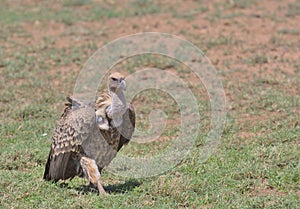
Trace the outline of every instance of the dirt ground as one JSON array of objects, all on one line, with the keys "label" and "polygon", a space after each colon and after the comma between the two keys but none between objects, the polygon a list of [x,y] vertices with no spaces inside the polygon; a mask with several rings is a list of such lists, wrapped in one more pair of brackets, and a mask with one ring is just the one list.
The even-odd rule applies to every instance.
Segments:
[{"label": "dirt ground", "polygon": [[[289,14],[294,1],[230,1],[224,2],[216,0],[202,3],[200,8],[205,8],[204,12],[199,12],[192,10],[200,4],[196,1],[165,1],[160,2],[161,7],[172,5],[176,11],[138,16],[105,18],[100,21],[75,21],[70,25],[53,20],[29,22],[22,25],[25,31],[32,35],[26,38],[12,37],[13,41],[27,45],[42,45],[45,39],[53,39],[46,47],[61,48],[68,48],[72,46],[81,46],[91,43],[99,47],[108,42],[120,37],[142,32],[160,32],[173,34],[183,38],[195,44],[205,51],[207,56],[218,71],[219,75],[226,82],[225,89],[229,110],[232,102],[236,102],[236,95],[227,87],[232,86],[243,89],[245,85],[253,85],[252,81],[259,79],[266,85],[273,86],[292,77],[299,76],[299,60],[300,56],[299,49],[300,43],[299,28],[300,16]],[[80,71],[86,59],[82,58],[76,65],[74,61],[67,66],[52,67],[51,73],[60,72],[62,76],[68,76],[71,69],[75,73]],[[282,86],[289,95],[299,94],[299,87],[292,88],[287,84]],[[122,11],[123,5],[116,1],[108,1],[105,3]],[[92,9],[89,5],[76,5],[72,8],[79,11]],[[268,117],[268,115],[258,115],[246,119],[256,121]],[[64,5],[58,2],[50,7],[58,9]],[[88,51],[85,56],[91,55],[94,51]]]},{"label": "dirt ground", "polygon": [[[193,11],[194,6],[200,4],[196,1],[165,1],[160,2],[160,6],[172,5],[176,8],[175,12],[169,12],[139,16],[104,18],[99,21],[75,21],[70,25],[53,20],[38,20],[22,24],[23,29],[31,36],[12,35],[9,40],[26,46],[41,45],[45,39],[54,39],[44,47],[67,48],[73,46],[79,46],[89,43],[94,43],[99,48],[105,43],[120,37],[141,32],[160,32],[173,34],[186,39],[199,46],[202,50],[206,51],[206,55],[220,72],[231,77],[229,83],[247,83],[255,74],[266,79],[271,78],[275,80],[285,79],[281,74],[296,75],[299,67],[299,47],[300,43],[299,34],[299,15],[288,16],[289,5],[296,1],[254,1],[248,5],[245,1],[226,1],[226,6],[222,5],[222,1],[215,1],[203,2],[202,6],[207,10],[202,13]],[[91,6],[87,5],[73,6],[74,11],[89,10]],[[116,1],[105,1],[110,5],[117,8],[122,8],[122,4]],[[63,75],[68,74],[68,69],[53,67],[53,73],[61,70]],[[57,2],[50,7],[54,9],[60,9],[64,4]],[[33,1],[23,1],[23,5],[35,7]],[[71,62],[72,69],[78,72],[81,66],[74,67]],[[232,95],[227,91],[229,102]],[[84,65],[84,59],[79,64]],[[231,69],[245,69],[240,71]],[[274,69],[280,69],[276,73]],[[90,51],[89,56],[94,52]]]}]

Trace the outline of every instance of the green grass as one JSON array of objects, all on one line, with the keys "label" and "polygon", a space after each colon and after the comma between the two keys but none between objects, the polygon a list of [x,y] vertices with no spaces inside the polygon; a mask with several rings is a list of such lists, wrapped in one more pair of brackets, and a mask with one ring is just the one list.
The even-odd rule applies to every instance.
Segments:
[{"label": "green grass", "polygon": [[286,16],[290,17],[294,17],[295,16],[300,15],[300,3],[297,1],[294,2],[289,4],[288,3],[287,13],[286,11]]},{"label": "green grass", "polygon": [[300,31],[295,29],[282,29],[277,31],[279,32],[277,33],[282,34],[286,34],[295,35],[299,35],[300,33]]},{"label": "green grass", "polygon": [[[162,13],[164,9],[160,4],[149,1],[133,1],[128,4],[124,4],[125,8],[123,7],[115,7],[111,4],[103,2],[97,2],[78,0],[72,0],[68,1],[65,1],[57,7],[54,6],[46,2],[41,2],[34,8],[28,9],[31,7],[24,5],[18,5],[8,6],[4,4],[0,9],[1,15],[0,23],[13,23],[27,21],[42,21],[51,19],[60,22],[70,25],[77,21],[98,21],[104,19],[119,17],[123,17],[141,16],[145,15],[150,14]],[[81,9],[82,6],[86,6],[86,9]]]},{"label": "green grass", "polygon": [[[233,33],[222,33],[207,37],[203,27],[196,22],[200,14],[204,20],[207,15],[214,20],[226,18],[229,28],[245,9],[254,8],[259,5],[259,1],[228,1],[221,5],[228,11],[221,10],[219,2],[214,9],[200,2],[191,9],[179,8],[180,4],[167,5],[162,3],[149,1],[130,1],[121,5],[114,0],[99,4],[93,1],[69,0],[52,7],[46,3],[35,5],[17,4],[12,1],[4,1],[0,3],[0,169],[0,208],[185,208],[298,208],[300,201],[300,149],[300,110],[299,83],[300,65],[298,60],[287,56],[281,57],[281,45],[285,50],[295,52],[299,31],[288,26],[289,19],[298,17],[298,3],[286,5],[287,12],[277,18],[287,21],[283,29],[277,29],[267,46],[255,45],[247,49],[247,40]],[[104,171],[103,176],[103,185],[110,195],[103,197],[86,187],[87,181],[77,177],[70,181],[55,184],[43,181],[42,176],[49,149],[52,132],[63,110],[66,95],[72,94],[77,76],[85,62],[101,44],[112,40],[110,33],[114,32],[114,28],[105,26],[105,20],[148,16],[168,13],[173,19],[169,20],[170,32],[183,35],[211,54],[218,51],[225,58],[216,66],[223,83],[227,98],[227,121],[220,145],[205,163],[201,161],[206,136],[210,127],[210,102],[204,86],[186,67],[165,57],[154,55],[145,55],[137,56],[116,65],[113,70],[131,73],[138,71],[145,67],[155,67],[174,72],[187,83],[197,99],[201,117],[200,132],[195,145],[188,155],[178,166],[160,175],[144,179],[123,178]],[[174,126],[174,122],[178,122],[179,112],[174,100],[165,93],[149,90],[134,99],[138,116],[137,126],[141,129],[149,128],[148,115],[154,107],[163,109],[171,122],[161,137],[165,140],[148,144],[131,144],[121,151],[134,156],[147,155],[162,152],[178,134],[178,126]],[[41,37],[35,35],[42,30],[46,30],[54,22],[63,23],[52,27],[64,27],[64,31]],[[177,19],[191,25],[194,31],[190,31],[177,24]],[[135,20],[135,31],[143,30],[144,26]],[[56,45],[64,37],[71,42],[62,46]],[[122,30],[127,31],[127,26],[118,25]],[[217,28],[217,21],[208,23]],[[99,21],[101,26],[94,26],[95,21]],[[243,52],[239,54],[238,48],[244,48]],[[76,43],[78,36],[82,41]],[[93,27],[85,26],[90,23]]]}]

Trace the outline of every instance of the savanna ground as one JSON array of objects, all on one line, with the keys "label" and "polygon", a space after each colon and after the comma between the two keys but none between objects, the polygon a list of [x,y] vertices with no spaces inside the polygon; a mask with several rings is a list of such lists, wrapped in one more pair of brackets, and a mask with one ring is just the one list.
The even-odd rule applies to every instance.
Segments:
[{"label": "savanna ground", "polygon": [[[1,124],[0,135],[0,208],[213,208],[300,208],[300,166],[299,162],[300,146],[300,2],[296,0],[292,1],[267,0],[185,1],[151,1],[79,0],[56,1],[20,0],[0,0],[0,108]],[[42,180],[45,162],[48,154],[51,134],[63,110],[65,96],[72,94],[76,79],[85,62],[102,45],[122,36],[145,31],[152,31],[170,33],[186,39],[202,49],[215,67],[223,84],[227,102],[227,123],[218,149],[203,164],[199,160],[203,140],[208,132],[210,121],[210,108],[208,96],[201,82],[179,63],[170,63],[151,57],[141,57],[138,62],[134,60],[121,64],[120,68],[129,73],[144,67],[157,67],[177,73],[189,84],[192,91],[198,99],[201,118],[201,129],[194,148],[184,160],[175,168],[161,175],[145,179],[128,179],[119,177],[107,172],[103,172],[103,183],[110,196],[101,197],[85,188],[86,180],[76,178],[66,184],[53,184]],[[166,95],[155,94],[150,91],[136,97],[133,102],[137,108],[138,127],[142,129],[150,126],[145,119],[150,110],[157,106],[165,110],[169,118],[167,125],[170,131],[165,132],[159,141],[144,145],[130,145],[121,151],[137,155],[143,155],[155,152],[176,137],[179,113],[175,102]]]}]

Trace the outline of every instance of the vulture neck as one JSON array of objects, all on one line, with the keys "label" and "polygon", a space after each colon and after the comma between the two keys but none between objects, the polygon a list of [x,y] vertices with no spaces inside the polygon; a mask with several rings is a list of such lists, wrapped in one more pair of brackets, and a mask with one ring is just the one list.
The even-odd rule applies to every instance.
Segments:
[{"label": "vulture neck", "polygon": [[127,105],[124,93],[121,89],[117,89],[116,91],[109,90],[109,93],[111,97],[112,101],[112,103],[110,107],[108,108],[107,113],[108,117],[112,119],[113,123],[114,126],[116,127],[120,126],[123,121],[123,114],[125,113]]}]

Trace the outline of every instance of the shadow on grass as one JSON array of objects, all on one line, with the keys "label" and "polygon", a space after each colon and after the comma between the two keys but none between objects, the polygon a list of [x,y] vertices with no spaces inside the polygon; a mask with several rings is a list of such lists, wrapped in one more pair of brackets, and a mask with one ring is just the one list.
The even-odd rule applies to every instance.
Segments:
[{"label": "shadow on grass", "polygon": [[105,186],[104,188],[106,192],[111,193],[124,193],[128,191],[132,191],[135,187],[137,187],[141,185],[141,182],[140,182],[136,180],[132,179],[130,180],[129,180],[124,183],[117,184]]},{"label": "shadow on grass", "polygon": [[[117,184],[105,186],[103,186],[105,191],[110,194],[120,194],[124,193],[128,191],[131,191],[136,187],[140,186],[141,184],[139,181],[132,179],[130,180],[129,180],[124,183]],[[93,185],[85,185],[83,186],[78,187],[74,188],[80,193],[83,194],[94,193],[98,193],[98,188]]]}]

